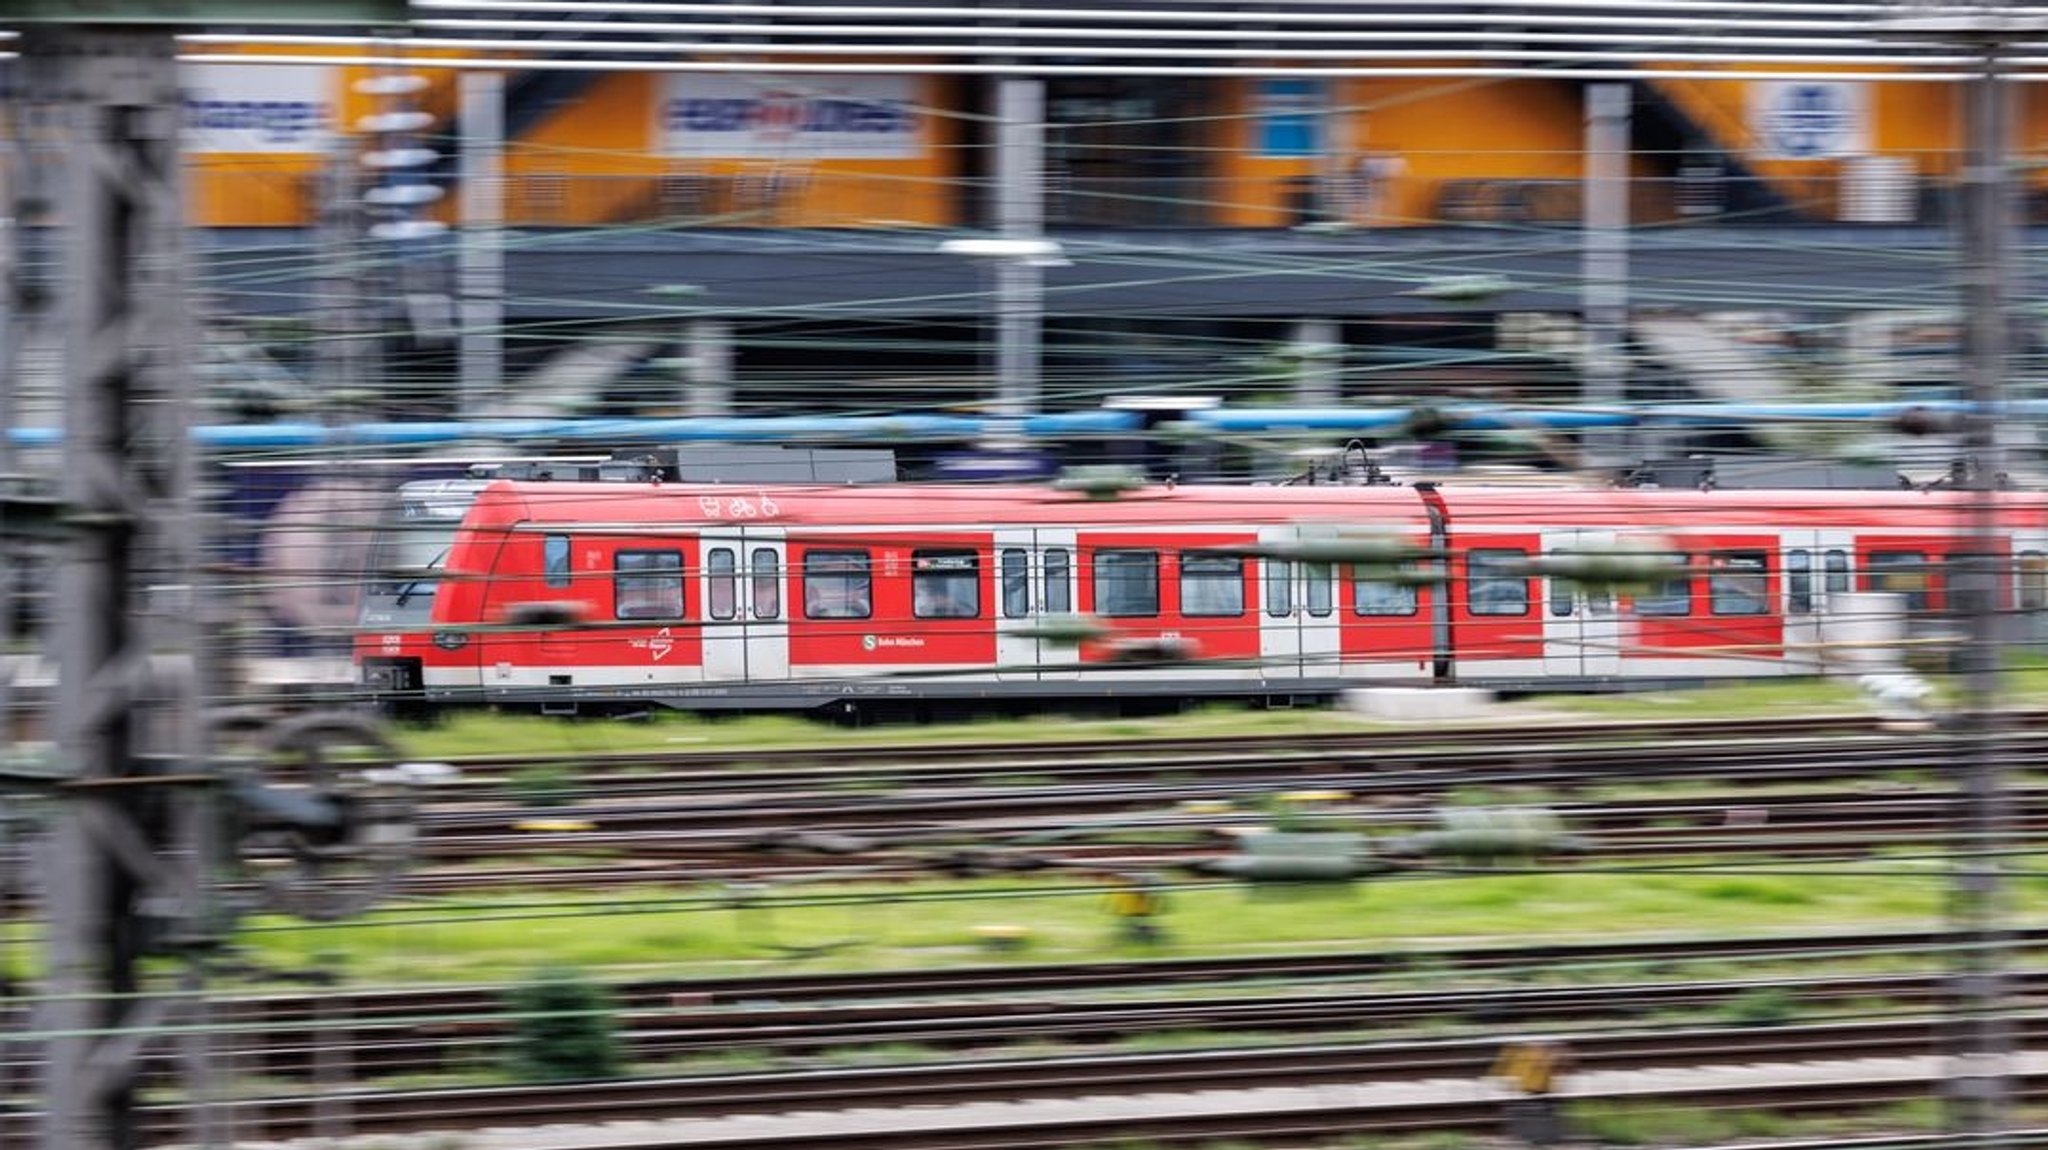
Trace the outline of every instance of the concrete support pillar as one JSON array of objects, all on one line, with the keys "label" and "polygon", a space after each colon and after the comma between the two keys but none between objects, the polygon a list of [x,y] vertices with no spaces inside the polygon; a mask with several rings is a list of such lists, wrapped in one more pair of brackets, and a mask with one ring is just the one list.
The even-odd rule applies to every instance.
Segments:
[{"label": "concrete support pillar", "polygon": [[[1627,83],[1593,83],[1585,86],[1585,193],[1583,197],[1582,299],[1585,346],[1582,370],[1584,401],[1591,405],[1616,405],[1625,401],[1628,370],[1625,348],[1628,310],[1628,181],[1631,91]],[[1637,438],[1625,430],[1587,433],[1585,458],[1592,466],[1614,468],[1636,463]]]},{"label": "concrete support pillar", "polygon": [[503,396],[503,318],[504,278],[503,225],[504,79],[501,73],[478,71],[462,73],[459,92],[460,148],[458,158],[460,185],[460,225],[457,272],[459,338],[460,414],[471,419],[495,406]]},{"label": "concrete support pillar", "polygon": [[[1005,76],[997,80],[996,224],[1002,239],[1030,241],[1042,239],[1044,220],[1044,81],[1033,77]],[[1043,259],[1020,256],[995,261],[997,307],[997,393],[994,406],[999,416],[1026,418],[1040,411],[1043,313]]]},{"label": "concrete support pillar", "polygon": [[691,417],[731,416],[734,357],[734,340],[731,323],[721,320],[702,318],[689,319],[684,328],[681,353],[686,365],[683,376],[685,383],[684,408]]},{"label": "concrete support pillar", "polygon": [[1341,399],[1341,371],[1344,348],[1341,324],[1331,319],[1303,319],[1295,323],[1289,349],[1295,368],[1295,402],[1304,407],[1326,407],[1336,405]]}]

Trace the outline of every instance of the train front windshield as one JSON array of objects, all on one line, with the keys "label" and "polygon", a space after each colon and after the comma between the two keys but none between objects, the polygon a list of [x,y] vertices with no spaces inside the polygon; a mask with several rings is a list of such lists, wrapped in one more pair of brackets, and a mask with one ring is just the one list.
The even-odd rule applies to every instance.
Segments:
[{"label": "train front windshield", "polygon": [[445,569],[459,523],[482,486],[479,482],[450,480],[410,483],[401,488],[396,502],[380,520],[371,553],[369,576],[363,596],[360,623],[366,629],[386,629],[429,622],[440,571]]}]

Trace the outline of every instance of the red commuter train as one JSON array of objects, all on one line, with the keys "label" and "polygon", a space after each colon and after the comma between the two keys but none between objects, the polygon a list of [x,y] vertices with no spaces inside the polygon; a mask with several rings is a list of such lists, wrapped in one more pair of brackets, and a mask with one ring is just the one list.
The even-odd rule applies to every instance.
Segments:
[{"label": "red commuter train", "polygon": [[[2037,496],[2002,492],[1993,561],[1972,562],[1971,495],[1936,491],[1721,491],[1438,486],[1144,487],[1108,500],[1042,486],[768,486],[496,480],[409,484],[376,558],[355,650],[361,686],[379,698],[437,703],[513,702],[551,709],[853,707],[889,700],[1107,697],[1305,699],[1368,683],[1461,683],[1524,689],[1801,674],[1819,669],[1828,622],[1849,592],[1893,591],[1914,614],[1940,614],[1980,587],[2022,622],[2048,606],[2048,506]],[[1653,582],[1626,589],[1544,572],[1542,560],[1619,546],[1651,547],[1670,560]],[[1363,532],[1400,543],[1407,557],[1383,562],[1315,561],[1315,542]],[[1104,631],[1077,646],[1058,626],[1078,614]],[[1129,659],[1131,651],[1175,652],[1183,658]]]}]

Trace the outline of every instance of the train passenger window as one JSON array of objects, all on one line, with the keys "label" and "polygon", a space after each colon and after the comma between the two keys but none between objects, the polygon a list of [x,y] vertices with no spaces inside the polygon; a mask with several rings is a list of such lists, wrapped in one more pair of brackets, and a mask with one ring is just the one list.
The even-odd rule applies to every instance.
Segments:
[{"label": "train passenger window", "polygon": [[1520,572],[1527,559],[1524,549],[1472,549],[1467,555],[1468,610],[1474,616],[1523,616],[1529,612],[1529,591],[1527,577]]},{"label": "train passenger window", "polygon": [[805,553],[803,571],[805,616],[814,619],[867,618],[872,614],[870,557],[866,550],[812,550]]},{"label": "train passenger window", "polygon": [[1851,586],[1850,575],[1850,562],[1847,552],[1841,549],[1830,549],[1824,553],[1824,590],[1831,594],[1849,592]]},{"label": "train passenger window", "polygon": [[1577,585],[1571,580],[1552,576],[1548,581],[1549,589],[1549,611],[1551,615],[1559,617],[1571,616],[1574,612],[1577,598]]},{"label": "train passenger window", "polygon": [[1305,609],[1311,617],[1327,617],[1332,613],[1334,601],[1334,567],[1329,563],[1307,562],[1303,567],[1305,590]]},{"label": "train passenger window", "polygon": [[[1417,612],[1417,595],[1415,585],[1395,579],[1372,578],[1363,573],[1374,569],[1366,567],[1354,568],[1353,591],[1355,613],[1360,616],[1411,616]],[[1403,571],[1410,567],[1403,564]]]},{"label": "train passenger window", "polygon": [[[1634,613],[1643,617],[1665,617],[1684,616],[1692,613],[1692,580],[1689,572],[1676,577],[1657,581],[1633,597]],[[1687,554],[1678,554],[1671,557],[1679,568],[1689,567],[1691,557]]]},{"label": "train passenger window", "polygon": [[2018,566],[2018,606],[2022,611],[2039,611],[2048,606],[2048,557],[2041,552],[2030,550],[2021,553]]},{"label": "train passenger window", "polygon": [[1581,588],[1581,594],[1588,615],[1605,615],[1614,613],[1613,593],[1610,587],[1602,585],[1589,585]]},{"label": "train passenger window", "polygon": [[571,541],[568,535],[551,534],[544,537],[543,552],[544,585],[551,588],[566,588],[571,586]]},{"label": "train passenger window", "polygon": [[737,562],[735,552],[729,547],[716,547],[708,550],[705,559],[707,581],[706,612],[712,620],[732,620],[737,614]]},{"label": "train passenger window", "polygon": [[1708,576],[1709,609],[1716,616],[1762,615],[1770,613],[1768,594],[1766,553],[1760,551],[1725,551],[1712,554]]},{"label": "train passenger window", "polygon": [[1030,594],[1029,559],[1027,551],[1020,548],[1007,548],[1001,552],[999,564],[1000,571],[1002,608],[1005,617],[1014,618],[1027,616],[1030,612],[1031,599]]},{"label": "train passenger window", "polygon": [[1102,550],[1095,553],[1093,575],[1096,613],[1108,617],[1155,616],[1159,611],[1158,552],[1150,550]]},{"label": "train passenger window", "polygon": [[1814,605],[1811,551],[1796,548],[1786,554],[1787,612],[1791,614],[1807,614],[1813,611]]},{"label": "train passenger window", "polygon": [[1184,554],[1180,558],[1180,580],[1181,614],[1190,617],[1235,617],[1244,614],[1244,584],[1243,561],[1240,557]]},{"label": "train passenger window", "polygon": [[1960,615],[1968,615],[1993,608],[2000,560],[1997,556],[1978,553],[1954,553],[1947,556],[1945,575],[1949,610]]},{"label": "train passenger window", "polygon": [[1264,564],[1265,583],[1263,595],[1266,614],[1277,618],[1290,616],[1293,610],[1292,593],[1292,562],[1288,560],[1267,559]]},{"label": "train passenger window", "polygon": [[979,593],[980,589],[978,554],[965,550],[919,550],[912,552],[913,616],[920,618],[974,618],[980,615]]},{"label": "train passenger window", "polygon": [[752,550],[750,561],[750,575],[752,606],[754,617],[761,620],[779,619],[781,612],[780,556],[774,548],[764,547]]},{"label": "train passenger window", "polygon": [[1071,559],[1068,550],[1064,548],[1047,548],[1043,555],[1043,589],[1042,604],[1045,612],[1051,614],[1065,614],[1072,610],[1070,587]]},{"label": "train passenger window", "polygon": [[1898,593],[1905,596],[1907,610],[1917,612],[1928,610],[1930,604],[1926,556],[1920,551],[1873,551],[1866,562],[1865,587],[1868,591]]},{"label": "train passenger window", "polygon": [[620,619],[670,619],[683,617],[684,612],[684,571],[680,552],[672,550],[619,550],[615,557],[615,616]]}]

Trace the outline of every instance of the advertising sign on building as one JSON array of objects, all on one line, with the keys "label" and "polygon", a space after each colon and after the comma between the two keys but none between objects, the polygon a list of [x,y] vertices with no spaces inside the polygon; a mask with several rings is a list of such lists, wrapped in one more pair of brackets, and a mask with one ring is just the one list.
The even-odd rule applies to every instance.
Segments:
[{"label": "advertising sign on building", "polygon": [[669,156],[711,159],[909,159],[920,156],[922,116],[915,99],[917,80],[907,76],[797,77],[781,80],[769,77],[677,74],[669,78],[659,106],[661,149]]},{"label": "advertising sign on building", "polygon": [[185,151],[201,153],[318,153],[328,149],[332,134],[335,109],[335,72],[331,67],[316,65],[196,64],[183,68]]},{"label": "advertising sign on building", "polygon": [[1302,158],[1316,156],[1321,149],[1322,121],[1326,108],[1325,90],[1322,81],[1307,79],[1265,79],[1257,82],[1256,97],[1259,124],[1260,154],[1270,158]]},{"label": "advertising sign on building", "polygon": [[1870,130],[1868,85],[1856,82],[1816,81],[1769,81],[1749,84],[1749,111],[1756,156],[1763,159],[1792,160],[1830,160],[1865,154],[1869,148]]}]

